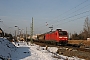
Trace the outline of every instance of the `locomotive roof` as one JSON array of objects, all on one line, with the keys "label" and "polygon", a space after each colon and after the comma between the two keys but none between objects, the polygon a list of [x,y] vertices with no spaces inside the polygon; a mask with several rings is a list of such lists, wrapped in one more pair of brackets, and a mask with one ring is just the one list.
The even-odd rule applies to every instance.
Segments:
[{"label": "locomotive roof", "polygon": [[50,31],[39,35],[43,35],[49,33],[47,34],[57,31],[62,31],[62,29],[57,29],[54,31]]},{"label": "locomotive roof", "polygon": [[54,32],[56,31],[48,31],[50,32],[46,32],[45,34]]}]

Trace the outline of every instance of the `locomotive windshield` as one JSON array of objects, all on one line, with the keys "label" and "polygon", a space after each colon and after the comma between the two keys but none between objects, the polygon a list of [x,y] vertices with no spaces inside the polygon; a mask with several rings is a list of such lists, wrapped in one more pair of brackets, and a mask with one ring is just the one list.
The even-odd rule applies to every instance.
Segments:
[{"label": "locomotive windshield", "polygon": [[65,31],[59,31],[59,35],[62,36],[68,35],[67,34],[67,32]]}]

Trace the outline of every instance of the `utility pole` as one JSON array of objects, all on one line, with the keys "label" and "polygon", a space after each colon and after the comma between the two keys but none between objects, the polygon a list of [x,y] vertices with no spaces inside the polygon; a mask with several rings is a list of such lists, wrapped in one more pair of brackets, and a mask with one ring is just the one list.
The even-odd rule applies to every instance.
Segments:
[{"label": "utility pole", "polygon": [[26,28],[26,43],[27,41],[27,26]]},{"label": "utility pole", "polygon": [[33,18],[32,16],[32,21],[31,32],[31,43],[33,43],[32,37],[33,35]]},{"label": "utility pole", "polygon": [[15,45],[16,43],[16,39],[17,41],[16,34],[16,29],[15,32]]}]

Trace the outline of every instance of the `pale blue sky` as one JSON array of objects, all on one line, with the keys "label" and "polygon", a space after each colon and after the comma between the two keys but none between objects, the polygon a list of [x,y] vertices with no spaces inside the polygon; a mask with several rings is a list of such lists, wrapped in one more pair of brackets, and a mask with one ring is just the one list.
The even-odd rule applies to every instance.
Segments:
[{"label": "pale blue sky", "polygon": [[0,0],[0,18],[3,22],[4,23],[0,22],[0,27],[4,28],[2,29],[9,33],[10,31],[13,32],[13,35],[16,28],[13,26],[17,25],[20,29],[24,29],[24,32],[27,26],[28,30],[28,33],[30,33],[30,27],[32,18],[33,16],[34,22],[34,34],[39,33],[44,33],[50,30],[49,27],[53,25],[54,29],[54,30],[58,28],[63,28],[61,29],[66,30],[70,33],[73,33],[74,31],[79,33],[83,28],[85,18],[88,16],[90,19],[90,10],[89,12],[90,8],[90,0]]}]

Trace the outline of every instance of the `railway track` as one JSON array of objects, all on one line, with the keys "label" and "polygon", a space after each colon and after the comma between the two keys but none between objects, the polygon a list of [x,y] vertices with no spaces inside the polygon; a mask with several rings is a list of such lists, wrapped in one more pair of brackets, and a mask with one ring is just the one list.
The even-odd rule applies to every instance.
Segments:
[{"label": "railway track", "polygon": [[38,42],[35,41],[34,43],[43,47],[46,47],[46,45],[49,47],[57,47],[58,48],[57,53],[57,54],[73,57],[71,56],[76,56],[80,58],[82,58],[86,60],[89,60],[90,58],[90,48],[88,49],[84,48],[80,48],[80,45],[76,44],[72,44],[62,45],[58,45],[58,46],[54,44],[55,45],[46,43],[42,42],[44,43]]},{"label": "railway track", "polygon": [[34,41],[34,43],[43,47],[45,47],[47,45],[49,47],[56,47],[61,48],[62,47],[70,49],[74,49],[80,51],[89,52],[90,54],[90,49],[82,48],[79,47],[83,45],[73,44],[62,45],[58,45],[47,43],[42,42]]},{"label": "railway track", "polygon": [[[58,45],[58,46],[54,44],[53,46],[53,44],[43,43],[38,42],[34,42],[34,43],[43,47],[46,47],[46,45],[49,47],[57,47],[58,48],[57,53],[58,54],[72,57],[73,56],[74,56],[85,59],[86,60],[90,60],[90,49],[80,48],[80,45],[74,44],[60,45]],[[57,58],[58,58],[58,57],[57,56]]]}]

